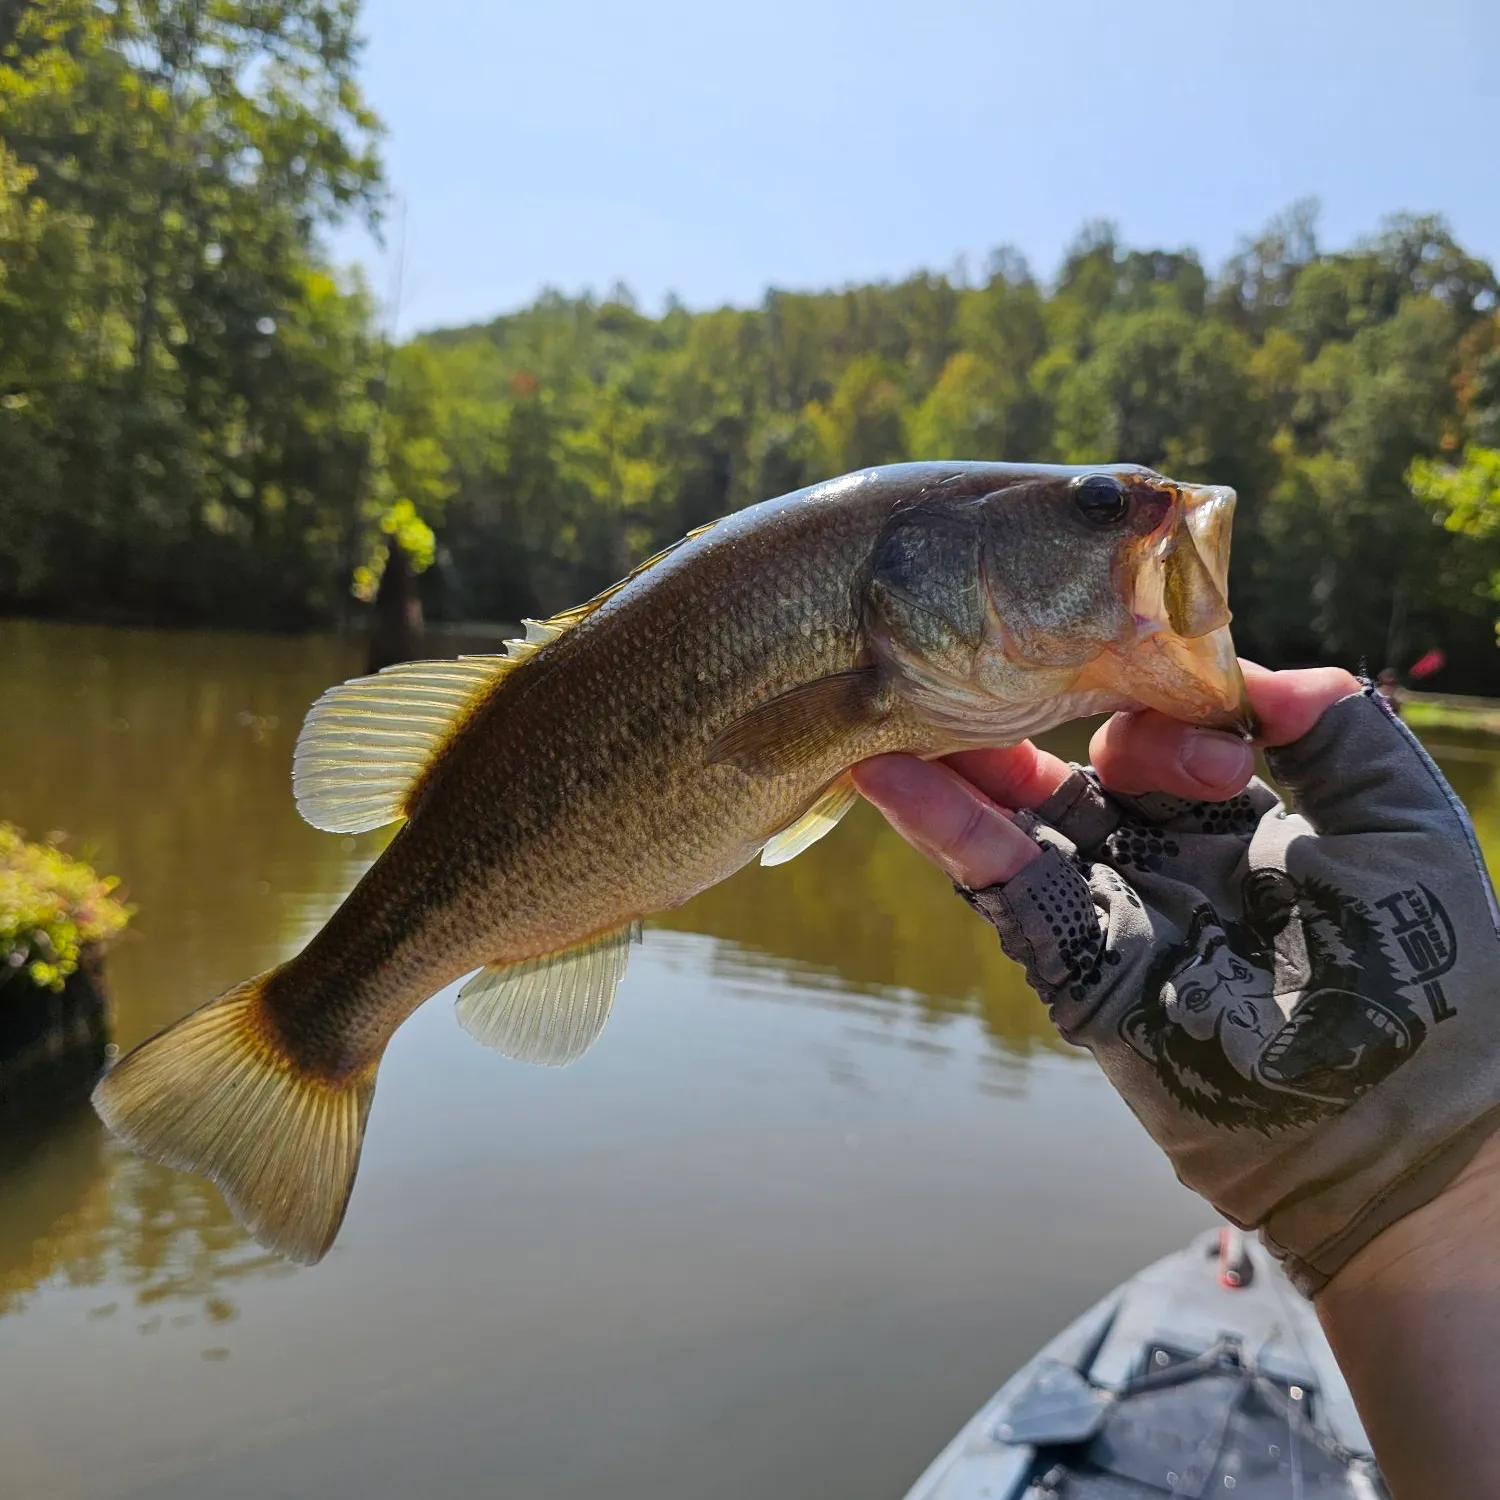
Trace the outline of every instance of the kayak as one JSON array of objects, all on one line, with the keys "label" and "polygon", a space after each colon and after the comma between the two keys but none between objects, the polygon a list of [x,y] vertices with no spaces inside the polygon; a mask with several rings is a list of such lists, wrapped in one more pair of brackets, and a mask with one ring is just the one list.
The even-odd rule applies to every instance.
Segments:
[{"label": "kayak", "polygon": [[1294,1290],[1259,1243],[1230,1228],[1208,1232],[1124,1282],[1055,1337],[996,1393],[919,1478],[906,1500],[1160,1500],[1160,1496],[1259,1500],[1388,1500],[1364,1429],[1310,1303]]}]

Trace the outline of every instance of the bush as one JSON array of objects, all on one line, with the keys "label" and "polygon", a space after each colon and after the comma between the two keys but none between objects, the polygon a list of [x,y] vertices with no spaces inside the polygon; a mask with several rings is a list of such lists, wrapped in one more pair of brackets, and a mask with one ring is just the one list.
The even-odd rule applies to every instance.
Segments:
[{"label": "bush", "polygon": [[24,967],[35,985],[58,992],[78,966],[80,953],[88,945],[105,941],[123,930],[131,910],[112,895],[119,881],[101,877],[86,863],[70,857],[53,846],[27,842],[16,827],[0,822],[0,986]]}]

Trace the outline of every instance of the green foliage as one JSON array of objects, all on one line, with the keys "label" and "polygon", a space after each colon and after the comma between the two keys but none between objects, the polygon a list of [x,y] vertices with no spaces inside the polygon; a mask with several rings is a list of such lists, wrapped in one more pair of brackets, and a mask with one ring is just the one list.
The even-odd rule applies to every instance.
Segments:
[{"label": "green foliage", "polygon": [[1496,690],[1482,537],[1441,527],[1405,479],[1413,460],[1442,458],[1466,438],[1500,440],[1500,339],[1494,278],[1434,221],[1396,218],[1374,239],[1342,253],[1319,253],[1306,203],[1276,221],[1211,279],[1192,253],[1125,249],[1106,225],[1087,229],[1048,293],[1012,252],[998,252],[979,287],[929,277],[820,295],[771,292],[758,308],[644,318],[618,295],[606,302],[550,295],[485,327],[434,333],[401,353],[428,357],[456,492],[437,527],[440,564],[428,602],[457,616],[537,613],[573,602],[688,527],[727,510],[851,468],[905,457],[1144,462],[1179,477],[1232,483],[1241,493],[1235,565],[1237,632],[1247,652],[1278,664],[1327,659],[1400,665],[1438,644],[1451,662],[1443,686]]},{"label": "green foliage", "polygon": [[[1457,466],[1427,458],[1414,459],[1406,477],[1413,493],[1436,512],[1447,530],[1470,539],[1474,546],[1466,550],[1472,563],[1483,570],[1483,580],[1472,589],[1492,603],[1500,605],[1500,449],[1472,445],[1465,448],[1462,463]],[[1500,619],[1496,619],[1496,631],[1500,635]]]},{"label": "green foliage", "polygon": [[1462,465],[1457,467],[1427,459],[1414,460],[1408,476],[1413,492],[1420,498],[1438,509],[1448,530],[1481,539],[1500,536],[1500,450],[1471,446],[1465,450]]},{"label": "green foliage", "polygon": [[366,289],[326,266],[317,232],[341,214],[379,210],[378,126],[357,92],[356,0],[27,0],[0,22],[0,465],[8,501],[0,527],[0,608],[296,627],[332,622],[375,587],[390,534],[415,554],[428,616],[511,619],[576,603],[685,530],[732,509],[846,470],[905,458],[1139,462],[1240,490],[1234,587],[1238,637],[1248,653],[1278,664],[1325,659],[1399,666],[1437,644],[1451,663],[1439,687],[1500,691],[1491,625],[1497,542],[1436,499],[1437,468],[1464,450],[1500,450],[1500,338],[1494,273],[1435,219],[1397,215],[1369,240],[1334,254],[1318,248],[1315,204],[1294,204],[1211,274],[1192,250],[1127,247],[1110,224],[1086,225],[1048,286],[1010,249],[995,252],[981,281],[931,274],[825,293],[769,291],[758,307],[645,315],[622,286],[602,298],[551,293],[485,326],[437,332],[390,349]]},{"label": "green foliage", "polygon": [[[380,518],[379,533],[382,537],[393,537],[410,561],[412,573],[421,573],[431,566],[435,555],[435,536],[430,526],[421,518],[410,500],[402,499],[395,502],[387,513]],[[388,554],[383,545],[378,545],[369,560],[356,568],[352,587],[354,596],[365,602],[373,600],[378,589]]]},{"label": "green foliage", "polygon": [[24,969],[35,985],[58,991],[77,967],[83,947],[105,941],[122,931],[129,918],[129,909],[111,895],[118,883],[114,878],[101,878],[84,862],[71,858],[52,846],[27,842],[13,825],[0,822],[0,988],[8,977]]},{"label": "green foliage", "polygon": [[984,356],[972,350],[961,350],[950,357],[933,387],[905,419],[906,451],[914,458],[937,458],[960,453],[978,459],[999,459],[1016,450],[1013,432],[1024,423],[1027,390],[1023,378],[997,366]]},{"label": "green foliage", "polygon": [[355,85],[357,0],[114,0],[25,0],[0,38],[0,469],[13,500],[0,533],[0,603],[67,613],[83,600],[100,609],[164,618],[309,621],[335,608],[382,505],[370,495],[382,356],[366,295],[330,275],[319,259],[317,229],[346,212],[375,212],[379,185],[375,125]]}]

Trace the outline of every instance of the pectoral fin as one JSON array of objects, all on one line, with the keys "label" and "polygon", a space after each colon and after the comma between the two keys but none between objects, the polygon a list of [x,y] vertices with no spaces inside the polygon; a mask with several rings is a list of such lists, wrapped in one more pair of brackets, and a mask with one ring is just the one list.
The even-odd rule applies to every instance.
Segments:
[{"label": "pectoral fin", "polygon": [[832,830],[859,798],[848,776],[842,776],[830,786],[812,807],[793,823],[778,833],[763,846],[760,862],[763,866],[774,866],[790,861]]},{"label": "pectoral fin", "polygon": [[461,1026],[478,1041],[512,1059],[550,1066],[562,1066],[578,1059],[593,1044],[607,1020],[615,990],[625,971],[631,942],[641,942],[642,925],[638,922],[574,948],[515,965],[485,967],[461,988],[455,1007]]},{"label": "pectoral fin", "polygon": [[[299,811],[314,828],[354,834],[406,818],[416,791],[429,767],[484,701],[503,687],[506,680],[628,582],[628,578],[588,603],[547,620],[524,619],[525,637],[506,641],[504,654],[398,664],[327,690],[309,711],[294,750],[293,791]],[[631,577],[659,563],[670,549],[637,568]]]},{"label": "pectoral fin", "polygon": [[526,638],[507,641],[505,654],[399,664],[327,690],[309,711],[295,747],[293,774],[294,793],[299,812],[313,827],[350,834],[384,826],[407,816],[415,790],[427,770],[479,706],[513,673],[564,632],[552,621],[525,620]]},{"label": "pectoral fin", "polygon": [[708,762],[733,764],[750,775],[769,776],[791,773],[823,757],[861,729],[879,721],[886,712],[886,695],[878,667],[867,667],[836,673],[797,687],[754,708],[720,732],[708,748]]}]

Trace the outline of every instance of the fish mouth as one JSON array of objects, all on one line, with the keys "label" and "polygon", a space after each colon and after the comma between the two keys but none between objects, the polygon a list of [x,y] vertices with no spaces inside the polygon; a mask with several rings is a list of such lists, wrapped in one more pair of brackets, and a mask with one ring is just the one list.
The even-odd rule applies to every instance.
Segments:
[{"label": "fish mouth", "polygon": [[1228,620],[1227,598],[1232,524],[1237,501],[1236,491],[1226,486],[1185,486],[1183,490],[1183,519],[1196,551],[1207,572]]},{"label": "fish mouth", "polygon": [[1252,736],[1258,725],[1249,701],[1229,627],[1232,618],[1227,601],[1232,524],[1237,496],[1231,487],[1184,485],[1164,524],[1146,540],[1137,558],[1129,600],[1136,627],[1134,638],[1102,653],[1085,671],[1077,686],[1125,694],[1136,702],[1181,720]]}]

